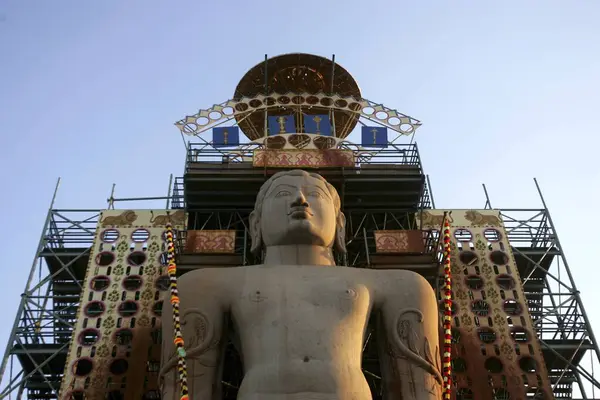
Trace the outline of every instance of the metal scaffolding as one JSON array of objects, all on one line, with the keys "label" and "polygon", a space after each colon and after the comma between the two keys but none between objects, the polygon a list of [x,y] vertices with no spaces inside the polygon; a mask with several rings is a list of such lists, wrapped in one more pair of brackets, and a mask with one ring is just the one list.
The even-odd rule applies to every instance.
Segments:
[{"label": "metal scaffolding", "polygon": [[[522,281],[529,310],[539,339],[541,343],[555,398],[560,399],[600,399],[600,382],[593,372],[600,367],[600,351],[582,301],[544,198],[537,181],[534,179],[543,207],[535,209],[501,209],[501,214]],[[485,208],[491,209],[492,205],[485,186],[483,185],[486,201]]]},{"label": "metal scaffolding", "polygon": [[60,385],[74,323],[76,319],[83,281],[86,272],[99,214],[99,210],[69,210],[53,209],[56,189],[45,223],[32,266],[0,366],[1,387],[0,398],[21,398],[25,392],[29,399],[50,399],[55,398]]},{"label": "metal scaffolding", "polygon": [[[79,305],[80,297],[100,210],[62,210],[54,208],[55,191],[0,368],[0,399],[55,399],[65,366],[67,351]],[[541,343],[556,399],[600,399],[600,385],[593,371],[600,367],[600,351],[546,205],[540,190],[543,209],[501,209],[501,213],[523,283],[529,309]],[[114,208],[115,202],[167,200],[167,208],[184,209],[189,213],[188,230],[229,229],[237,232],[234,254],[197,257],[184,252],[186,233],[179,234],[178,259],[182,272],[205,263],[213,265],[249,265],[260,261],[249,253],[248,216],[253,207],[257,190],[274,171],[253,167],[249,158],[253,149],[238,152],[236,158],[226,157],[220,152],[199,146],[189,145],[185,173],[173,181],[166,197],[119,199],[111,194],[108,208]],[[373,152],[361,160],[360,172],[331,169],[322,173],[338,190],[347,219],[347,257],[338,263],[356,267],[370,267],[377,264],[373,231],[377,230],[416,229],[414,216],[417,211],[435,207],[428,178],[424,174],[416,145],[410,144]],[[364,352],[364,372],[375,393],[380,382],[376,357],[376,343],[371,339],[366,342]],[[230,391],[227,398],[234,398],[242,372],[233,367],[223,379]],[[230,365],[239,366],[239,359],[231,342],[226,355]],[[492,207],[485,185],[486,209]],[[424,264],[433,262],[430,257]]]},{"label": "metal scaffolding", "polygon": [[[65,366],[68,348],[77,316],[83,284],[88,266],[89,259],[101,210],[93,209],[55,209],[54,204],[60,180],[57,183],[34,258],[33,262],[0,365],[0,399],[14,399],[45,400],[57,398]],[[161,200],[178,204],[182,200],[175,195],[163,197],[116,199],[111,195],[108,201],[108,208],[114,208],[115,202],[139,201],[143,202]]]}]

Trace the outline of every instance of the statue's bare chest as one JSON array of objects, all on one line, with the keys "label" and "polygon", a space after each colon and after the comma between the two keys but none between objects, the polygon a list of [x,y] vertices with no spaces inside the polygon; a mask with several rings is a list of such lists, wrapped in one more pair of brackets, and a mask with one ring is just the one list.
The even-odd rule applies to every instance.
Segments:
[{"label": "statue's bare chest", "polygon": [[350,316],[367,318],[372,299],[368,285],[348,273],[337,273],[333,270],[324,271],[319,267],[307,268],[297,267],[288,269],[279,268],[267,269],[258,268],[250,273],[242,280],[238,297],[233,303],[233,311],[236,318],[243,323],[269,323],[276,324],[282,321],[292,322],[308,319],[321,318],[323,323],[334,322]]}]

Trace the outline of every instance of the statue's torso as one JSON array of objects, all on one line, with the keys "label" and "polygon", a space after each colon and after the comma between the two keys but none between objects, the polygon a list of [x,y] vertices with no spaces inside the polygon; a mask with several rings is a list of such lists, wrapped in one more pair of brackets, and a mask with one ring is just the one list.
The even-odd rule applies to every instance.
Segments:
[{"label": "statue's torso", "polygon": [[208,302],[218,303],[223,312],[229,312],[240,342],[245,375],[237,399],[246,400],[314,399],[319,400],[371,400],[371,393],[361,368],[363,336],[372,309],[382,306],[381,302],[393,295],[402,302],[420,298],[414,278],[416,274],[406,271],[374,271],[342,267],[284,266],[270,267],[259,265],[239,268],[198,270],[185,275],[181,286],[182,314],[188,309],[205,309]]},{"label": "statue's torso", "polygon": [[[331,399],[371,399],[370,391],[361,369],[362,337],[373,302],[373,292],[370,284],[361,279],[359,270],[339,267],[304,267],[292,266],[272,267],[254,266],[229,272],[239,275],[231,282],[237,282],[239,289],[230,302],[232,318],[238,327],[246,373],[239,395],[260,393],[264,395],[273,394],[312,393],[331,394]],[[341,387],[345,392],[339,394]]]}]

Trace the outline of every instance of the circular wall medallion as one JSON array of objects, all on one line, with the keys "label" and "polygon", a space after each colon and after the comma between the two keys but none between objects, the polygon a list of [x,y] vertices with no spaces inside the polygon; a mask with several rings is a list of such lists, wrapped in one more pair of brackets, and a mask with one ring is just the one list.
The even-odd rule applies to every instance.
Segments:
[{"label": "circular wall medallion", "polygon": [[147,241],[150,235],[149,231],[145,229],[137,229],[132,232],[131,237],[134,242],[138,243],[142,243]]},{"label": "circular wall medallion", "polygon": [[119,231],[115,229],[106,229],[100,235],[102,242],[107,243],[114,243],[119,237]]},{"label": "circular wall medallion", "polygon": [[136,314],[138,310],[138,306],[136,302],[129,300],[131,301],[127,301],[123,302],[119,305],[118,312],[122,317],[130,317]]},{"label": "circular wall medallion", "polygon": [[96,276],[91,279],[90,286],[90,288],[95,291],[103,291],[109,287],[110,283],[110,278],[107,276]]}]

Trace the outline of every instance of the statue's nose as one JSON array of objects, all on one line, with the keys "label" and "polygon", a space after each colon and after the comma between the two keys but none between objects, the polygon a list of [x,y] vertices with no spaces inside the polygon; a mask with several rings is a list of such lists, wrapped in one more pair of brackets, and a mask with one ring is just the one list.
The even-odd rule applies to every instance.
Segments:
[{"label": "statue's nose", "polygon": [[302,191],[298,190],[295,195],[295,199],[291,205],[293,207],[309,207],[309,205]]}]

